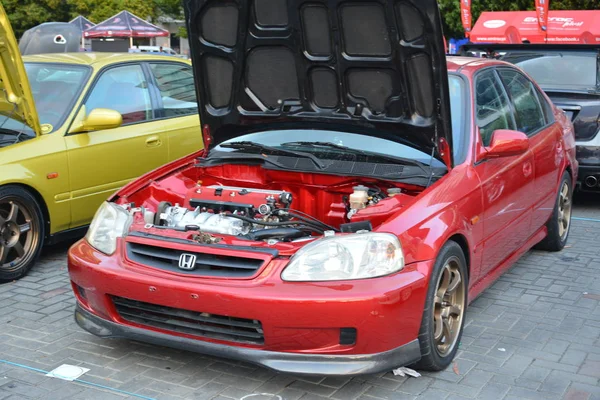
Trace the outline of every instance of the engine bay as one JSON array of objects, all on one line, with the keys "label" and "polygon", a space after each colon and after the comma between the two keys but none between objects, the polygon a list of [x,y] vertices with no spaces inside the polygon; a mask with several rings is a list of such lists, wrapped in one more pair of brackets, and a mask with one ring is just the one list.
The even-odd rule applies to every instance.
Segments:
[{"label": "engine bay", "polygon": [[[415,196],[410,190],[385,182],[361,180],[344,177],[329,177],[332,181],[328,186],[314,180],[309,184],[302,184],[307,175],[293,177],[277,182],[265,176],[253,176],[272,183],[267,185],[248,182],[250,175],[246,170],[245,183],[208,174],[191,177],[188,170],[159,181],[152,182],[147,190],[152,196],[144,200],[138,208],[132,202],[132,213],[138,216],[138,222],[147,228],[166,229],[190,233],[203,242],[219,242],[213,235],[227,235],[252,241],[283,242],[305,240],[338,232],[351,233],[370,230],[387,219]],[[269,172],[253,170],[247,166],[255,174]]]}]

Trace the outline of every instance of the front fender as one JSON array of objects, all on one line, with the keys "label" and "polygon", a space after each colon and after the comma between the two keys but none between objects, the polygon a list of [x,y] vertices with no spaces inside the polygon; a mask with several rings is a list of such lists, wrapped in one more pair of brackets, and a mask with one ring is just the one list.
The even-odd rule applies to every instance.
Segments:
[{"label": "front fender", "polygon": [[58,131],[50,135],[46,135],[4,148],[0,149],[0,186],[14,184],[23,186],[36,193],[45,203],[40,205],[47,210],[49,218],[49,224],[47,228],[47,233],[52,234],[69,228],[71,217],[70,209],[69,172],[67,158],[62,138]]},{"label": "front fender", "polygon": [[479,253],[478,244],[482,242],[483,230],[483,225],[480,221],[483,211],[483,203],[480,180],[473,168],[469,166],[460,166],[455,168],[431,187],[419,195],[417,200],[399,213],[395,218],[391,218],[379,227],[377,231],[400,232],[399,237],[403,247],[405,258],[407,264],[435,259],[445,243],[456,235],[460,235],[466,242],[468,249],[466,257],[470,261],[471,276],[477,275],[479,266]]}]

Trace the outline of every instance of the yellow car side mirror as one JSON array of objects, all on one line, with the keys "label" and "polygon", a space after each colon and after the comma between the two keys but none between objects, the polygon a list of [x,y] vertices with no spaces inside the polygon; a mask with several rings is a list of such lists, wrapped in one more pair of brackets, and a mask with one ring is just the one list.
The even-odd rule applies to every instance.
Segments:
[{"label": "yellow car side mirror", "polygon": [[69,132],[69,134],[117,128],[121,126],[123,122],[123,119],[121,114],[115,110],[100,108],[93,109],[87,117],[85,117],[85,108],[82,108],[75,122]]}]

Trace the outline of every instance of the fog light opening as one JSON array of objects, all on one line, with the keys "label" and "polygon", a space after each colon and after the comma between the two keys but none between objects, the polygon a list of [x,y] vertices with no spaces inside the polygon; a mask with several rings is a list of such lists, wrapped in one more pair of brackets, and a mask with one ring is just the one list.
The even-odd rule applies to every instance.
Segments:
[{"label": "fog light opening", "polygon": [[340,337],[339,344],[342,345],[352,345],[356,344],[357,332],[356,328],[341,328],[340,331]]},{"label": "fog light opening", "polygon": [[87,303],[87,295],[86,290],[82,287],[73,282],[72,281],[72,285],[76,295],[79,299],[81,301],[84,303]]}]

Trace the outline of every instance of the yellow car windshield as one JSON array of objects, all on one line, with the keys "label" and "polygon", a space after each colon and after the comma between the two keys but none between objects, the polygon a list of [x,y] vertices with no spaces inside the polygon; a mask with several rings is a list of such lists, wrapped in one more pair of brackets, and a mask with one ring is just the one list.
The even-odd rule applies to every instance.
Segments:
[{"label": "yellow car windshield", "polygon": [[60,127],[74,106],[84,84],[88,80],[89,71],[89,67],[63,64],[26,63],[25,66],[33,95],[40,122],[43,125],[47,124],[52,126],[54,130]]}]

